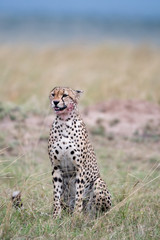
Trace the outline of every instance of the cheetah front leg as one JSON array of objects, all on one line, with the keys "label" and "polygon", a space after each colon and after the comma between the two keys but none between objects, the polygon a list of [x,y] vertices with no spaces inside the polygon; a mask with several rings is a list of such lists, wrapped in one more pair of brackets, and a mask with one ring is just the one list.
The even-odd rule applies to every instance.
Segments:
[{"label": "cheetah front leg", "polygon": [[83,173],[81,169],[77,169],[76,180],[76,192],[75,201],[74,212],[77,213],[81,213],[82,211],[83,205],[83,201],[84,185],[84,178]]},{"label": "cheetah front leg", "polygon": [[52,178],[53,186],[53,192],[54,196],[53,207],[53,216],[55,219],[58,215],[59,217],[61,213],[61,205],[60,201],[62,193],[62,173],[59,167],[58,166],[54,166],[53,173],[52,171],[53,179]]}]

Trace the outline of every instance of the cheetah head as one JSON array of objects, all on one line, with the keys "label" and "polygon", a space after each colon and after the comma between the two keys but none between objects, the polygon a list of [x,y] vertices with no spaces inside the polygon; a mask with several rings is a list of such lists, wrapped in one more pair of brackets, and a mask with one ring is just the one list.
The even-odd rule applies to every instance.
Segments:
[{"label": "cheetah head", "polygon": [[57,115],[59,115],[63,114],[63,115],[67,114],[73,110],[76,106],[78,102],[78,100],[82,91],[78,90],[74,90],[70,88],[66,87],[55,87],[50,93],[49,97],[51,104],[52,108],[53,108]]}]

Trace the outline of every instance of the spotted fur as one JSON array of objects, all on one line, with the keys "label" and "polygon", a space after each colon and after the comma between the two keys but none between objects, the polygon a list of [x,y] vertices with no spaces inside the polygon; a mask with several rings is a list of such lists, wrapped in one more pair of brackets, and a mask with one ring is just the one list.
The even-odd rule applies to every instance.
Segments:
[{"label": "spotted fur", "polygon": [[14,191],[12,194],[12,198],[11,198],[13,206],[17,209],[18,209],[22,208],[23,204],[22,203],[21,196],[21,192],[19,191]]},{"label": "spotted fur", "polygon": [[104,181],[100,177],[99,169],[98,168],[95,153],[89,140],[87,131],[85,125],[78,112],[77,105],[81,92],[68,88],[56,87],[51,91],[49,96],[52,108],[53,108],[56,114],[56,118],[53,123],[50,134],[48,145],[48,151],[52,166],[53,188],[54,199],[53,208],[53,216],[56,217],[60,215],[62,207],[67,207],[70,211],[81,212],[83,209],[92,212],[101,211],[105,211],[109,209],[111,205],[111,197]]}]

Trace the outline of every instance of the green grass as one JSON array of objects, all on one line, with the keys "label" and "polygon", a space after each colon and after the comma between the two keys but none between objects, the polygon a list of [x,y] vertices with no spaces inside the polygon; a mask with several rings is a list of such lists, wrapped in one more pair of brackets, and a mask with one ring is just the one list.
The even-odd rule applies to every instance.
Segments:
[{"label": "green grass", "polygon": [[[160,208],[159,171],[160,157],[150,150],[150,158],[147,157],[148,153],[144,154],[144,150],[148,151],[148,144],[144,144],[128,142],[129,146],[127,150],[123,150],[123,144],[127,144],[121,140],[122,148],[119,148],[117,140],[107,140],[107,137],[103,136],[92,135],[92,142],[96,147],[96,151],[98,158],[98,162],[102,176],[107,183],[112,194],[113,204],[112,209],[106,215],[102,215],[94,219],[84,215],[80,216],[70,216],[64,212],[61,219],[56,220],[52,219],[52,196],[51,169],[46,148],[41,147],[42,143],[33,151],[24,156],[17,157],[9,156],[3,152],[1,163],[1,171],[0,175],[1,185],[1,205],[0,217],[1,231],[0,229],[1,239],[96,239],[159,239],[160,232],[159,221]],[[17,189],[21,190],[24,210],[15,210],[12,206],[10,198],[12,191]],[[129,151],[134,147],[134,155]],[[37,151],[38,147],[39,153]]]}]

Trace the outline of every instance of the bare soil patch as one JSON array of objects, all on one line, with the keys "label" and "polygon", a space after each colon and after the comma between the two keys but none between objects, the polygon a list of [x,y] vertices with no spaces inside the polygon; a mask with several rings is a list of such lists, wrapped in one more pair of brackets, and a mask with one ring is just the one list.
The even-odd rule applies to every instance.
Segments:
[{"label": "bare soil patch", "polygon": [[[94,136],[107,137],[108,141],[118,139],[116,143],[120,146],[128,146],[128,141],[129,143],[130,149],[134,144],[132,140],[139,141],[149,141],[154,148],[158,150],[158,145],[160,141],[160,106],[153,103],[142,101],[123,101],[113,100],[101,103],[82,109],[81,113],[84,120],[91,135]],[[46,152],[47,150],[46,146],[49,134],[49,130],[55,117],[54,114],[50,113],[46,115],[42,115],[30,113],[25,116],[21,116],[21,113],[16,111],[14,116],[12,111],[12,117],[6,115],[0,122],[0,128],[1,132],[0,139],[0,149],[7,147],[8,154],[15,155],[21,153],[25,154],[33,149],[44,148]]]},{"label": "bare soil patch", "polygon": [[134,135],[134,134],[138,134],[142,135],[144,130],[144,129],[148,128],[148,130],[152,131],[156,130],[156,134],[160,134],[160,106],[157,104],[144,101],[136,101],[130,100],[126,101],[112,100],[111,101],[100,103],[93,106],[89,107],[84,110],[84,119],[88,126],[94,127],[98,126],[102,126],[106,133],[112,133],[118,135],[130,137]]}]

